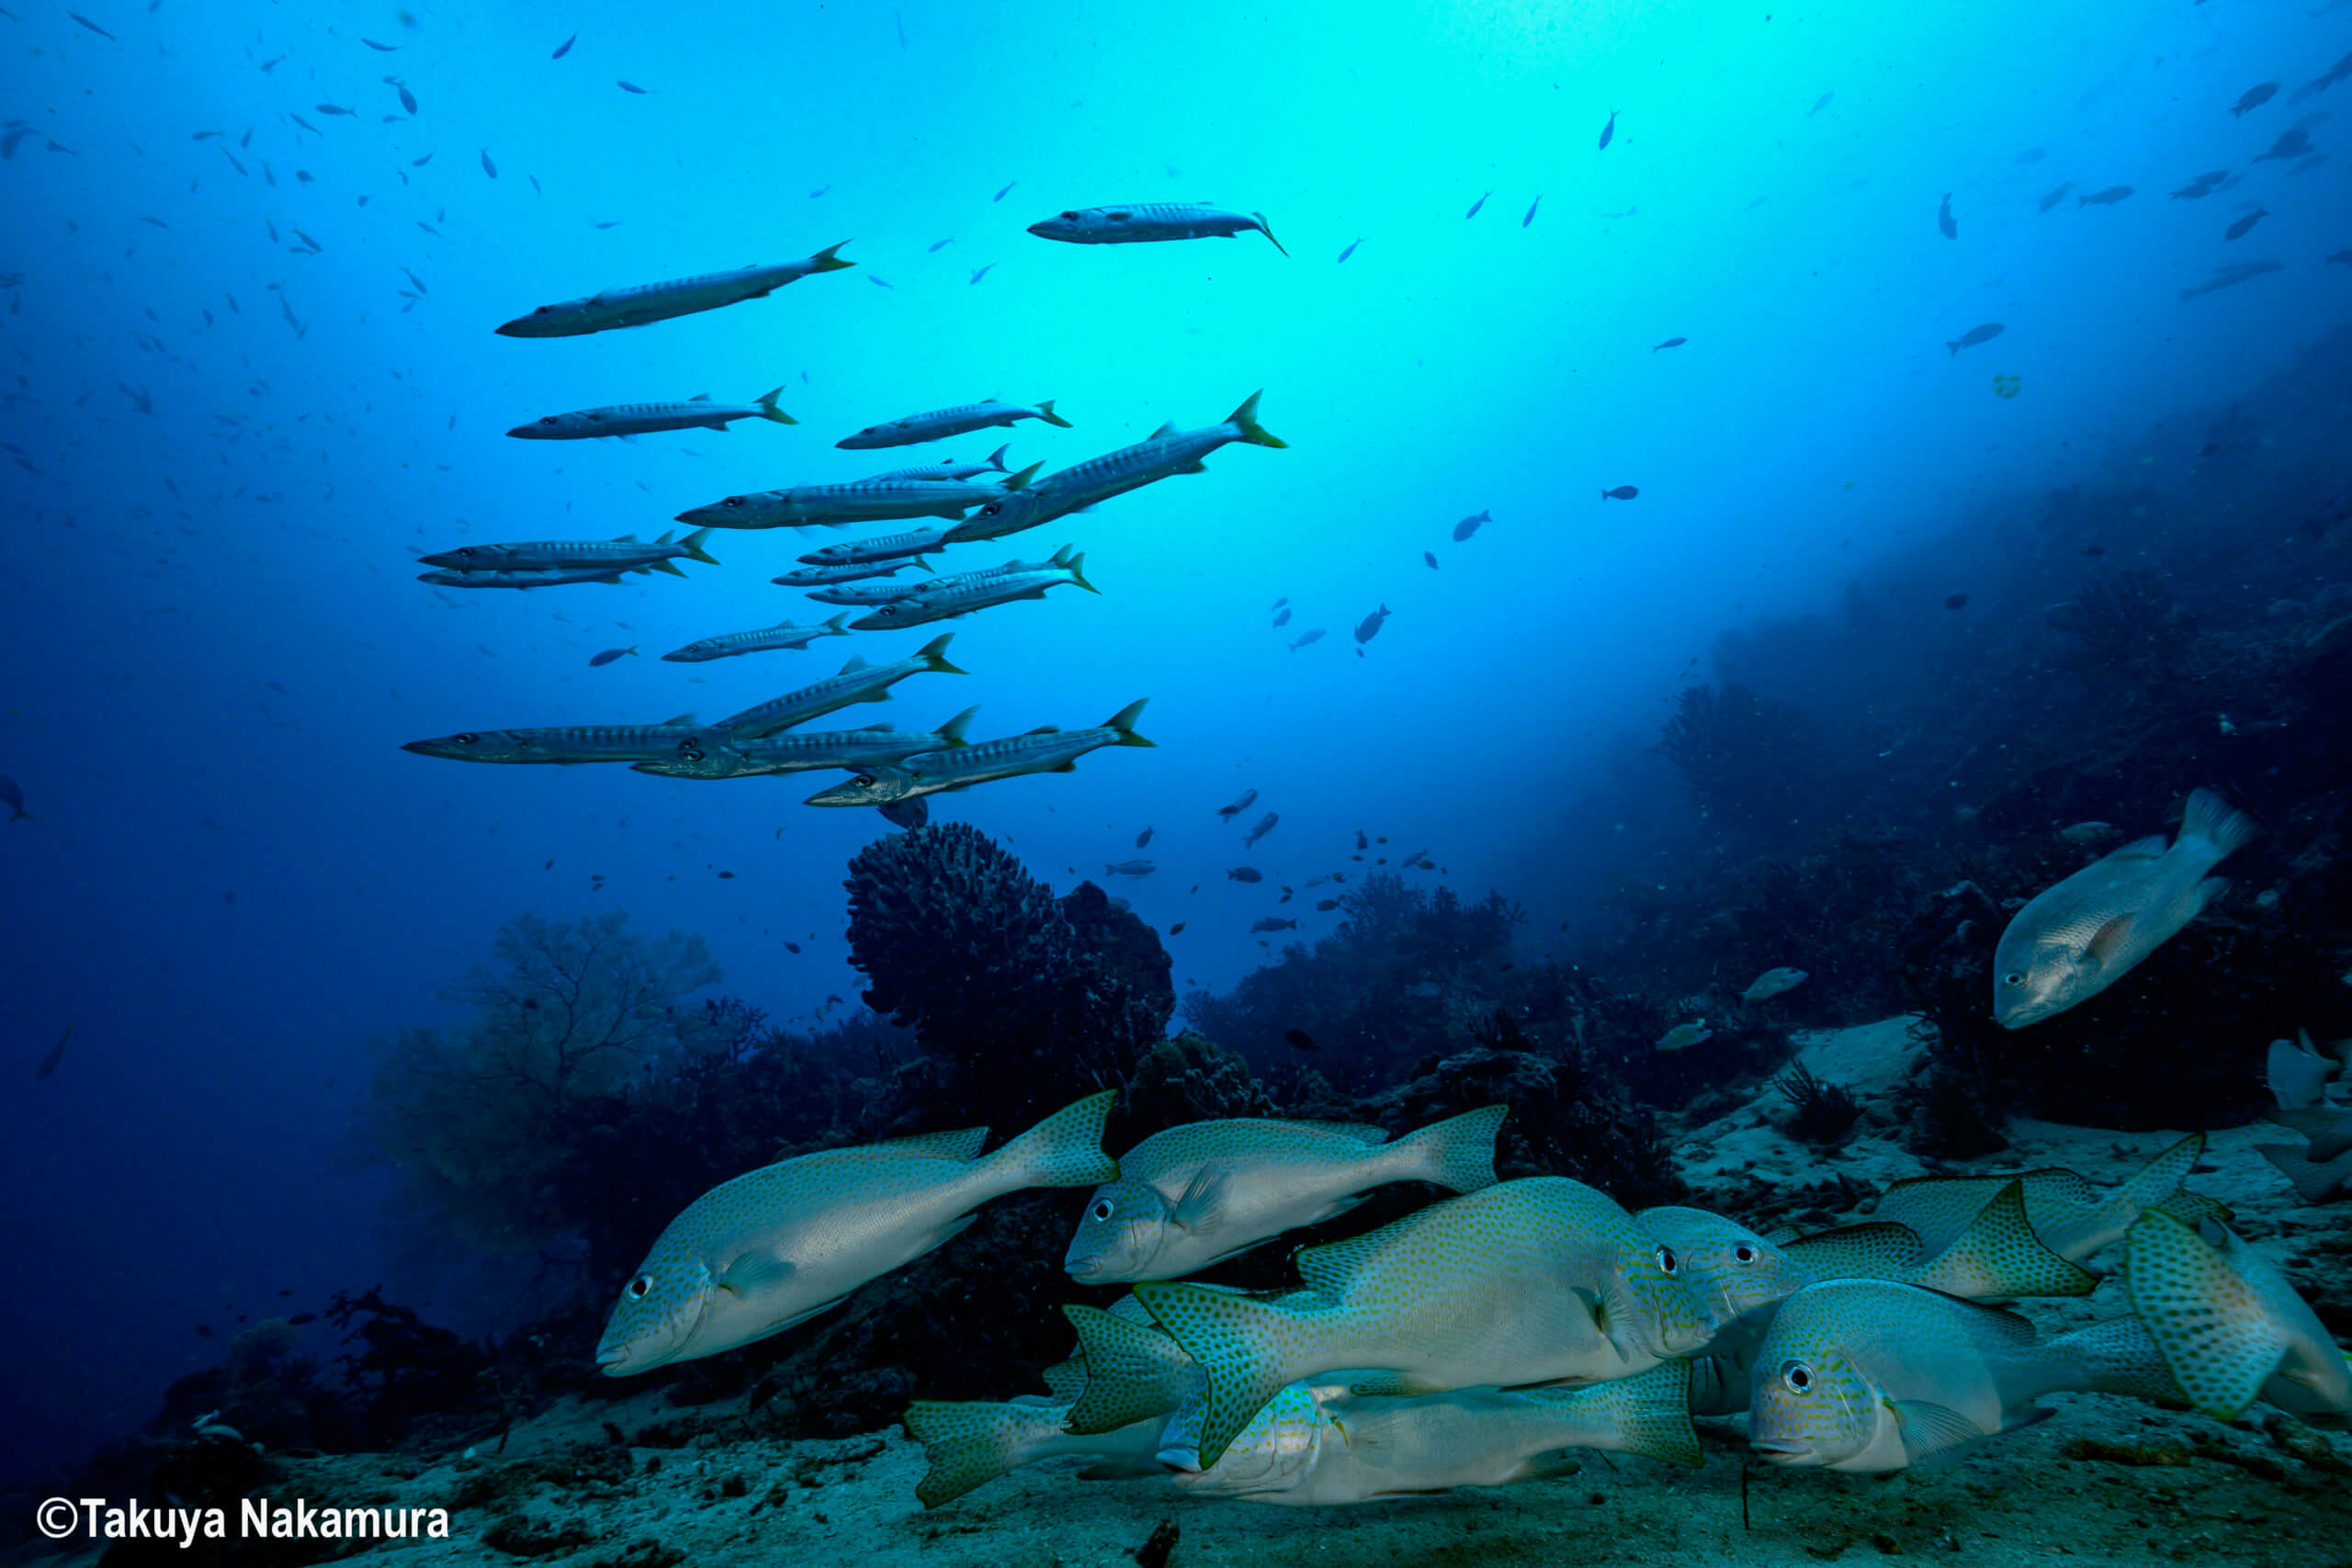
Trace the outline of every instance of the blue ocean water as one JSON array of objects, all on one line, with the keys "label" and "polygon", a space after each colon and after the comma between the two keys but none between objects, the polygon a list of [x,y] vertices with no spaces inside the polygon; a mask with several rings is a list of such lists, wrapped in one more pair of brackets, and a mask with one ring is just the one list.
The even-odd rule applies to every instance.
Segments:
[{"label": "blue ocean water", "polygon": [[[1271,955],[1249,924],[1277,910],[1309,942],[1338,919],[1226,877],[1246,863],[1284,886],[1340,863],[1357,829],[1430,850],[1448,886],[1519,900],[1536,933],[1573,931],[1631,862],[1623,840],[1697,831],[1650,742],[1727,629],[1839,609],[1849,584],[1923,557],[1948,581],[1890,614],[1925,643],[1963,590],[1973,615],[2031,614],[2075,585],[2006,549],[2051,489],[2179,479],[2208,422],[2342,326],[2352,280],[2344,157],[2256,159],[2297,125],[2327,152],[2344,87],[2306,90],[2352,43],[2343,8],[1566,5],[1126,8],[1023,13],[931,4],[735,7],[650,17],[640,6],[235,10],[100,3],[0,17],[7,559],[0,582],[0,761],[30,814],[0,827],[0,1012],[17,1067],[0,1105],[0,1175],[19,1290],[0,1296],[0,1340],[15,1348],[6,1472],[45,1468],[135,1426],[244,1318],[375,1281],[469,1331],[503,1318],[394,1237],[389,1175],[350,1147],[372,1037],[457,1016],[438,994],[524,909],[562,920],[624,907],[640,930],[701,933],[735,993],[787,1020],[837,1019],[859,994],[842,935],[843,864],[887,823],[799,804],[821,778],[686,783],[608,768],[471,767],[401,752],[404,740],[483,728],[714,717],[949,629],[963,676],[920,675],[841,721],[926,728],[978,702],[976,736],[1094,724],[1139,696],[1154,743],[932,802],[991,834],[1059,889],[1144,852],[1158,870],[1109,886],[1170,939],[1178,989],[1224,990]],[[515,594],[418,583],[414,556],[469,542],[647,535],[720,495],[989,452],[995,432],[885,455],[836,451],[836,438],[889,417],[982,398],[1052,399],[1074,428],[1015,427],[1011,462],[1060,468],[1264,391],[1260,418],[1279,437],[1001,546],[962,546],[956,568],[1081,547],[1092,584],[942,626],[697,666],[654,657],[695,637],[828,614],[766,581],[831,535],[715,534],[716,568]],[[494,336],[500,321],[603,288],[796,257],[838,243],[854,265],[707,315],[547,343]],[[697,394],[743,402],[775,384],[799,423],[556,445],[502,434],[543,412]],[[1274,236],[1080,248],[1023,231],[1064,208],[1194,200],[1264,214]],[[2338,409],[2273,410],[2270,448],[2326,461]],[[1250,852],[1214,810],[1250,788],[1282,824]],[[2280,270],[2185,299],[2217,266],[2267,259]],[[1837,720],[1852,670],[1791,690]],[[2230,171],[2210,197],[2168,197],[2203,170]]]}]

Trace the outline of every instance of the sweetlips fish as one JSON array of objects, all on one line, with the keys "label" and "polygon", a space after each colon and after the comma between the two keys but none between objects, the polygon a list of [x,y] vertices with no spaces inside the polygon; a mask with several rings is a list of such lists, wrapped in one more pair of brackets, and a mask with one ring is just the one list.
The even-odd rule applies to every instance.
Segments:
[{"label": "sweetlips fish", "polygon": [[1577,1467],[1559,1450],[1577,1449],[1624,1452],[1697,1469],[1702,1458],[1689,1404],[1690,1364],[1675,1359],[1634,1376],[1577,1388],[1467,1389],[1414,1397],[1352,1397],[1343,1386],[1290,1385],[1259,1413],[1214,1467],[1202,1472],[1189,1445],[1190,1412],[1170,1420],[1159,1459],[1175,1470],[1175,1486],[1185,1493],[1298,1506],[1343,1505],[1466,1486],[1493,1486],[1571,1473]]},{"label": "sweetlips fish", "polygon": [[2013,1314],[1905,1284],[1876,1280],[1839,1280],[1809,1286],[1780,1303],[1750,1373],[1749,1441],[1771,1463],[1865,1472],[1901,1470],[2052,1415],[2038,1400],[2055,1392],[2107,1392],[2154,1400],[2178,1399],[2179,1392],[2146,1327],[2135,1317],[2121,1317],[2040,1342],[2030,1323]]},{"label": "sweetlips fish", "polygon": [[915,1490],[924,1508],[939,1507],[1019,1467],[1056,1457],[1079,1456],[1097,1461],[1080,1474],[1090,1480],[1164,1475],[1166,1472],[1157,1458],[1167,1417],[1150,1416],[1113,1431],[1091,1435],[1073,1435],[1064,1425],[1069,1404],[1023,1400],[1000,1403],[920,1401],[910,1403],[901,1420],[909,1437],[923,1447],[930,1466]]},{"label": "sweetlips fish", "polygon": [[[2132,1305],[2188,1402],[2219,1420],[2231,1421],[2256,1397],[2302,1416],[2352,1415],[2352,1367],[2317,1317],[2273,1265],[2218,1223],[2201,1227],[2153,1209],[2134,1221],[2127,1238],[2127,1272]],[[2218,1232],[2218,1246],[2205,1237]]]},{"label": "sweetlips fish", "polygon": [[1633,1375],[1704,1345],[1718,1325],[1679,1279],[1675,1252],[1645,1235],[1614,1201],[1571,1178],[1545,1177],[1508,1181],[1434,1204],[1357,1238],[1301,1250],[1294,1260],[1312,1295],[1285,1302],[1252,1302],[1185,1283],[1144,1282],[1134,1294],[1202,1368],[1209,1388],[1197,1446],[1204,1466],[1213,1464],[1253,1414],[1286,1383],[1345,1369],[1387,1372],[1358,1392],[1417,1393],[1477,1386],[1592,1382]]},{"label": "sweetlips fish", "polygon": [[2226,1208],[2181,1186],[2207,1145],[2204,1134],[2192,1134],[2162,1150],[2139,1170],[2110,1190],[2098,1188],[2070,1169],[2048,1168],[2010,1175],[1910,1179],[1892,1183],[1879,1198],[1872,1219],[1908,1226],[1928,1254],[1941,1253],[1973,1224],[1987,1203],[2013,1181],[2021,1188],[2025,1215],[2034,1235],[2060,1257],[2077,1265],[2121,1239],[2143,1209],[2163,1208],[2190,1221],[2227,1216]]},{"label": "sweetlips fish", "polygon": [[1742,993],[1742,999],[1752,1001],[1764,999],[1785,993],[1803,984],[1809,976],[1808,972],[1793,967],[1782,966],[1770,969],[1758,976]]},{"label": "sweetlips fish", "polygon": [[1067,1250],[1064,1268],[1081,1285],[1181,1278],[1272,1240],[1285,1231],[1322,1223],[1358,1206],[1378,1186],[1398,1180],[1425,1180],[1464,1193],[1493,1184],[1495,1139],[1508,1108],[1494,1105],[1446,1119],[1391,1143],[1386,1130],[1368,1125],[1248,1118],[1203,1121],[1155,1133],[1119,1157],[1119,1178],[1094,1191]]},{"label": "sweetlips fish", "polygon": [[694,1201],[667,1226],[622,1292],[594,1356],[608,1377],[634,1375],[673,1362],[713,1355],[773,1335],[838,1304],[854,1290],[926,1254],[971,1224],[978,1206],[1024,1188],[1094,1185],[1116,1174],[1099,1144],[1114,1092],[1103,1091],[1065,1107],[988,1156],[978,1154],[986,1128],[927,1134],[788,1158],[722,1183]]},{"label": "sweetlips fish", "polygon": [[2179,833],[2168,847],[2161,834],[2129,843],[2039,894],[2018,911],[1998,941],[1994,960],[1995,1018],[2007,1029],[2021,1028],[2075,1007],[2105,989],[2186,926],[2229,884],[2208,874],[2217,863],[2249,840],[2258,830],[2253,821],[2210,790],[2199,789],[2188,796]]}]

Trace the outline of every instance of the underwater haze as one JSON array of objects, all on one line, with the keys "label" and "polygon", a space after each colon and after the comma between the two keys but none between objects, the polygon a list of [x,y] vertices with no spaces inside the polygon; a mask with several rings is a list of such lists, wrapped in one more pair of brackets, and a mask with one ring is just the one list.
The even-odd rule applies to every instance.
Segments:
[{"label": "underwater haze", "polygon": [[[548,1310],[541,1260],[468,1262],[358,1126],[385,1038],[467,1017],[444,993],[521,913],[701,936],[729,995],[810,1037],[852,1020],[875,976],[852,964],[843,877],[865,845],[907,831],[874,810],[803,805],[851,770],[705,781],[601,766],[469,766],[403,744],[515,727],[712,723],[843,668],[907,659],[944,632],[952,663],[801,728],[931,730],[974,704],[971,740],[1097,726],[1140,698],[1139,746],[928,796],[931,822],[969,822],[1059,894],[1094,881],[1160,936],[1199,1025],[1251,974],[1351,918],[1326,903],[1377,871],[1518,906],[1517,961],[1580,964],[1707,941],[1704,901],[1627,935],[1621,885],[1672,905],[1735,852],[1656,743],[1688,688],[1738,679],[1845,739],[1834,827],[1950,825],[2015,780],[1987,774],[2004,744],[2052,765],[2071,718],[1998,697],[1916,779],[1901,748],[1939,746],[1934,704],[1890,716],[1891,685],[1930,664],[1964,692],[1981,626],[2040,628],[2096,572],[2176,572],[2182,595],[2261,566],[2246,615],[2343,577],[2342,527],[2301,528],[2344,484],[2352,257],[2347,7],[2213,4],[1115,6],[1015,12],[944,4],[230,8],[90,0],[0,12],[0,387],[9,570],[0,577],[0,765],[25,813],[0,825],[0,1013],[13,1064],[0,1114],[13,1395],[0,1475],[47,1473],[141,1427],[173,1381],[212,1365],[243,1324],[373,1285],[471,1337]],[[950,518],[710,533],[707,564],[515,592],[420,582],[419,556],[496,542],[652,539],[719,498],[949,459],[1057,469],[1228,415],[1251,396],[1271,435],[1015,536],[933,551],[940,574],[1080,550],[1085,581],[952,619],[695,664],[659,657],[699,638],[837,613],[771,581],[805,551]],[[848,266],[676,320],[542,340],[493,329],[597,291],[796,260],[836,245]],[[793,420],[557,443],[505,434],[548,413],[770,389]],[[1266,231],[1117,245],[1056,243],[1028,226],[1074,209],[1166,201],[1258,216]],[[876,452],[834,444],[882,421],[995,397],[1060,415]],[[2249,780],[2164,774],[2112,809],[2135,837],[2187,790]],[[1875,638],[1782,657],[1758,628],[1860,625]],[[1639,980],[1669,1012],[1693,984],[1668,955]],[[2052,533],[2052,495],[2104,497],[2096,524]],[[1359,1095],[1390,1080],[1339,1063],[1325,1038],[1314,1066]],[[1668,1077],[1644,1089],[1669,1111],[1702,1085]]]}]

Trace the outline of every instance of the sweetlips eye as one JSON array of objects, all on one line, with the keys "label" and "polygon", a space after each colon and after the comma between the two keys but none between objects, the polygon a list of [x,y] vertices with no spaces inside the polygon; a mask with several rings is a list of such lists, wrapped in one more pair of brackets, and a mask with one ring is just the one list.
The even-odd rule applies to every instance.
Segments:
[{"label": "sweetlips eye", "polygon": [[1808,1392],[1814,1381],[1812,1371],[1801,1362],[1790,1361],[1781,1368],[1781,1376],[1784,1382],[1792,1391],[1801,1393]]},{"label": "sweetlips eye", "polygon": [[649,1294],[653,1282],[650,1275],[639,1275],[629,1283],[625,1293],[630,1300],[641,1300]]},{"label": "sweetlips eye", "polygon": [[1751,1245],[1743,1243],[1736,1247],[1734,1254],[1736,1260],[1744,1264],[1756,1262],[1760,1255],[1756,1247]]},{"label": "sweetlips eye", "polygon": [[1670,1276],[1677,1274],[1679,1268],[1679,1260],[1673,1250],[1668,1247],[1661,1245],[1656,1250],[1655,1258],[1662,1271]]},{"label": "sweetlips eye", "polygon": [[1098,1201],[1091,1209],[1092,1217],[1100,1221],[1108,1221],[1114,1213],[1112,1203],[1106,1199]]}]

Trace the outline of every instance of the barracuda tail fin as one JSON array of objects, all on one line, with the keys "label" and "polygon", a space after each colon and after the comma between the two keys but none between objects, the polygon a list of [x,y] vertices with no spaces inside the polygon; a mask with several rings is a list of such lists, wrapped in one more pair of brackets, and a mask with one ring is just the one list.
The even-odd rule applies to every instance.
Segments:
[{"label": "barracuda tail fin", "polygon": [[1114,744],[1126,746],[1153,747],[1157,744],[1136,733],[1133,727],[1149,698],[1136,700],[1106,720],[1104,727],[1119,732],[1119,738]]},{"label": "barracuda tail fin", "polygon": [[852,242],[842,242],[827,247],[815,254],[809,258],[813,271],[820,272],[844,269],[854,266],[855,263],[839,258],[837,254],[842,246]]},{"label": "barracuda tail fin", "polygon": [[831,633],[847,635],[849,631],[847,624],[849,617],[846,611],[831,617],[821,624]]},{"label": "barracuda tail fin", "polygon": [[762,395],[755,402],[763,418],[785,424],[794,424],[798,423],[794,417],[781,411],[776,402],[784,388],[780,386]]},{"label": "barracuda tail fin", "polygon": [[945,657],[945,649],[955,635],[951,633],[942,635],[920,649],[916,657],[923,662],[927,670],[935,672],[964,673],[967,672],[949,662]]},{"label": "barracuda tail fin", "polygon": [[719,564],[715,558],[710,557],[703,547],[703,543],[712,530],[704,526],[690,533],[679,543],[689,558],[706,564],[716,565]]},{"label": "barracuda tail fin", "polygon": [[1001,489],[1009,492],[1024,488],[1043,465],[1042,460],[1010,475],[1002,483]]},{"label": "barracuda tail fin", "polygon": [[970,724],[978,710],[977,705],[964,710],[939,727],[936,733],[950,748],[967,744],[965,737]]},{"label": "barracuda tail fin", "polygon": [[1263,428],[1257,421],[1258,403],[1262,395],[1261,391],[1252,393],[1229,417],[1227,422],[1238,427],[1241,440],[1267,447],[1284,448],[1287,444]]},{"label": "barracuda tail fin", "polygon": [[1262,212],[1254,212],[1250,215],[1256,220],[1258,230],[1272,243],[1280,253],[1287,256],[1287,251],[1272,233],[1271,229]]},{"label": "barracuda tail fin", "polygon": [[1062,428],[1073,428],[1070,423],[1055,412],[1055,400],[1046,400],[1039,402],[1036,406],[1038,417],[1047,423]]},{"label": "barracuda tail fin", "polygon": [[1083,573],[1084,554],[1080,552],[1071,557],[1063,564],[1074,583],[1090,592],[1100,593],[1088,580]]},{"label": "barracuda tail fin", "polygon": [[1005,461],[1011,443],[1005,443],[990,454],[987,460],[986,468],[1000,472],[1010,472]]}]

